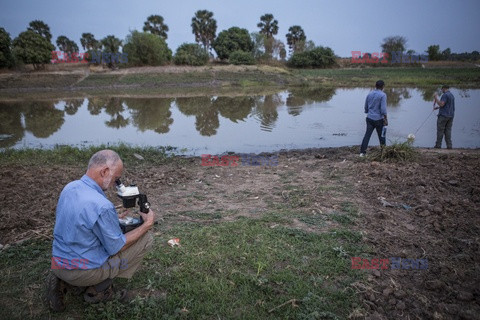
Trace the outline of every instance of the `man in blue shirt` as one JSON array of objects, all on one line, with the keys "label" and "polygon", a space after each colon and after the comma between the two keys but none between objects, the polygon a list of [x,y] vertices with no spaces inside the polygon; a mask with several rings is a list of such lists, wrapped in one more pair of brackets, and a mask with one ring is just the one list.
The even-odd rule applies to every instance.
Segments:
[{"label": "man in blue shirt", "polygon": [[376,130],[378,135],[381,147],[385,145],[385,137],[382,137],[382,133],[383,127],[388,125],[387,116],[386,103],[386,95],[383,91],[384,87],[384,81],[378,80],[376,83],[376,89],[372,91],[367,95],[364,108],[367,115],[366,120],[367,128],[362,143],[360,152],[360,156],[365,156],[369,141],[374,129]]},{"label": "man in blue shirt", "polygon": [[110,150],[103,150],[94,154],[89,162],[86,174],[81,179],[68,183],[61,193],[57,206],[52,251],[51,272],[47,278],[47,298],[50,308],[54,311],[62,311],[65,307],[63,299],[67,289],[72,287],[81,292],[85,290],[84,297],[85,301],[92,303],[113,299],[114,293],[111,280],[116,277],[131,278],[139,266],[143,257],[154,241],[149,229],[153,226],[155,216],[152,210],[148,214],[140,213],[145,223],[123,235],[119,225],[119,216],[112,202],[108,200],[104,192],[115,185],[115,181],[121,177],[123,170],[123,163],[118,154]]},{"label": "man in blue shirt", "polygon": [[437,94],[435,94],[434,99],[435,103],[439,106],[433,108],[434,110],[439,109],[437,121],[437,137],[436,141],[435,148],[441,148],[443,138],[444,134],[446,143],[448,149],[452,149],[452,145],[451,134],[454,115],[455,109],[455,99],[453,95],[449,90],[449,86],[445,85],[441,87],[443,93],[439,101]]}]

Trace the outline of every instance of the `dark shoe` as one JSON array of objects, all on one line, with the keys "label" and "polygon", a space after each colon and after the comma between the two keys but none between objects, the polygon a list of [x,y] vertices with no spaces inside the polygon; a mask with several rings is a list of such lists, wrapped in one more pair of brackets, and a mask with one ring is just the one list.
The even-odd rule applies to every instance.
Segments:
[{"label": "dark shoe", "polygon": [[84,298],[85,302],[93,304],[110,301],[116,299],[123,302],[123,301],[127,296],[127,290],[125,289],[119,290],[115,290],[111,282],[111,278],[106,280],[110,280],[109,286],[105,289],[101,290],[102,284],[106,283],[104,282],[95,286],[91,286],[87,288],[84,294]]},{"label": "dark shoe", "polygon": [[442,147],[435,145],[434,148],[436,149],[440,149]]},{"label": "dark shoe", "polygon": [[65,310],[64,296],[67,290],[66,287],[66,283],[62,280],[57,277],[50,271],[46,280],[46,299],[49,307],[52,311],[56,312],[60,312]]},{"label": "dark shoe", "polygon": [[66,282],[67,288],[67,290],[73,294],[74,295],[78,296],[82,294],[86,291],[87,287],[74,286],[67,283]]}]

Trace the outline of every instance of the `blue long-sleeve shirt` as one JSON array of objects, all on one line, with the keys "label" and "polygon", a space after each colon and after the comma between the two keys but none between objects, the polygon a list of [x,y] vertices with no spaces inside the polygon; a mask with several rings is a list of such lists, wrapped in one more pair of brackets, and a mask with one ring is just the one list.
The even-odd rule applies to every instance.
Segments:
[{"label": "blue long-sleeve shirt", "polygon": [[372,91],[367,95],[365,103],[365,113],[367,113],[367,118],[374,120],[382,120],[384,115],[387,115],[386,104],[386,94],[382,90],[376,89]]},{"label": "blue long-sleeve shirt", "polygon": [[[56,212],[56,221],[54,229],[54,238],[52,251],[53,259],[62,263],[61,268],[72,269],[88,269],[99,268],[112,255],[116,254],[126,243],[126,238],[119,226],[118,216],[113,203],[109,201],[99,185],[92,179],[85,174],[80,180],[73,181],[66,186],[61,193]],[[78,261],[82,262],[79,268]]]},{"label": "blue long-sleeve shirt", "polygon": [[442,95],[441,100],[443,102],[445,102],[445,105],[439,109],[439,115],[441,115],[447,117],[454,117],[455,107],[455,99],[453,95],[449,90]]}]

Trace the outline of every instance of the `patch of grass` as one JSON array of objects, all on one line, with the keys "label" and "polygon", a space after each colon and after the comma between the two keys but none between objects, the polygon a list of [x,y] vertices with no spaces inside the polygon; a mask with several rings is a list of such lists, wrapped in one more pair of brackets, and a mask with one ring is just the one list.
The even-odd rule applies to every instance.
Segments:
[{"label": "patch of grass", "polygon": [[329,217],[330,219],[335,221],[343,225],[349,225],[353,223],[353,221],[351,217],[345,214],[337,213],[332,213]]},{"label": "patch of grass", "polygon": [[[171,147],[134,147],[123,144],[111,146],[104,145],[85,147],[74,147],[66,145],[60,145],[56,146],[52,149],[35,149],[31,148],[19,149],[7,149],[0,152],[0,165],[10,165],[17,164],[22,165],[37,164],[41,163],[46,164],[71,165],[82,164],[88,163],[91,156],[96,152],[103,149],[111,149],[117,152],[122,159],[125,165],[132,166],[136,166],[144,164],[164,164],[173,159],[173,152],[175,149]],[[134,154],[142,156],[145,160],[140,160]]]},{"label": "patch of grass", "polygon": [[220,212],[211,213],[192,211],[185,211],[187,212],[182,212],[181,215],[196,219],[203,220],[211,220],[220,219],[222,218],[222,214],[218,213]]},{"label": "patch of grass", "polygon": [[385,146],[374,150],[366,156],[368,160],[375,161],[396,162],[400,162],[413,161],[418,155],[418,151],[413,148],[411,141],[406,141],[401,143],[395,142],[391,145]]},{"label": "patch of grass", "polygon": [[[274,228],[270,227],[271,220],[283,220],[282,212],[276,216],[273,212],[260,219],[241,218],[235,221],[203,226],[196,224],[178,224],[156,237],[153,250],[146,256],[142,267],[131,280],[115,280],[118,286],[133,289],[154,290],[166,293],[166,297],[153,296],[142,298],[138,297],[128,305],[115,301],[93,305],[84,304],[79,297],[68,296],[67,310],[59,315],[50,314],[40,300],[40,293],[43,288],[44,271],[49,267],[50,245],[48,241],[33,242],[3,251],[0,255],[0,266],[3,276],[0,299],[0,307],[3,316],[14,319],[37,318],[130,319],[234,319],[288,319],[347,318],[351,311],[362,306],[350,286],[364,275],[350,269],[349,256],[363,252],[354,233],[348,230],[338,230],[333,233],[315,234],[296,229],[278,226]],[[181,238],[181,247],[168,247],[164,242],[173,237]],[[284,303],[291,300],[297,307]],[[29,302],[32,308],[25,307]],[[31,294],[26,294],[27,287]]]},{"label": "patch of grass", "polygon": [[477,68],[428,68],[424,69],[419,66],[401,67],[356,68],[334,69],[306,69],[292,70],[292,74],[297,77],[303,77],[309,82],[319,79],[323,79],[324,83],[332,85],[365,87],[367,83],[375,83],[376,80],[382,79],[390,86],[403,86],[407,85],[418,86],[438,86],[444,83],[456,86],[462,85],[476,87],[480,82],[480,76]]}]

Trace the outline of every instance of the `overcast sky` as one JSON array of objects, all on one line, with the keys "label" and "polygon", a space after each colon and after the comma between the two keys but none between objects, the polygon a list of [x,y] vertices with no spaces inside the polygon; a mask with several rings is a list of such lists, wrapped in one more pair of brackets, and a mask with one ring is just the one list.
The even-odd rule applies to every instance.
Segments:
[{"label": "overcast sky", "polygon": [[21,32],[25,31],[30,20],[42,20],[50,26],[53,45],[58,36],[64,35],[76,42],[81,49],[80,38],[82,33],[89,32],[99,39],[111,34],[123,40],[130,30],[142,30],[143,23],[150,14],[157,14],[163,16],[169,28],[167,43],[174,53],[179,45],[185,42],[195,42],[191,29],[191,19],[197,10],[206,9],[213,12],[218,26],[217,33],[233,26],[245,28],[251,32],[258,31],[257,24],[262,14],[272,13],[279,22],[279,32],[276,37],[286,43],[285,35],[291,25],[299,25],[304,29],[308,39],[319,45],[331,47],[338,56],[351,57],[351,51],[372,52],[380,52],[380,44],[386,36],[399,35],[407,38],[407,50],[412,49],[419,53],[423,53],[429,45],[438,44],[441,50],[451,47],[452,52],[480,51],[480,0],[405,0],[397,1],[385,0],[381,1],[343,0],[274,0],[176,0],[172,1],[156,0],[84,0],[80,1],[24,0],[0,0],[0,27],[4,27],[13,39]]}]

